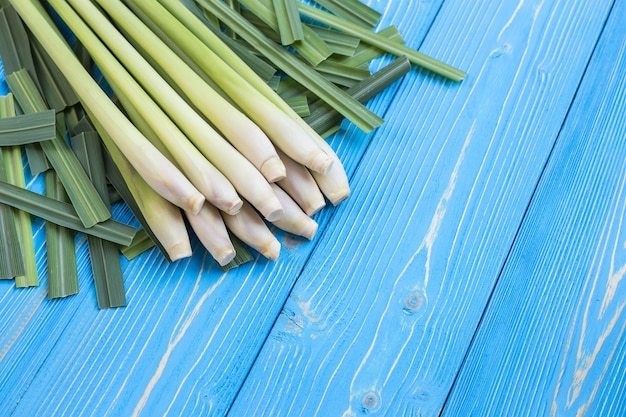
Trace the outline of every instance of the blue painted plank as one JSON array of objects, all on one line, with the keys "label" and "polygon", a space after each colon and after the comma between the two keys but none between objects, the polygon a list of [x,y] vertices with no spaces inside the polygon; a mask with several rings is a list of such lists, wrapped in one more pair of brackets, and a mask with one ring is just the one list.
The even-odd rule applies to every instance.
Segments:
[{"label": "blue painted plank", "polygon": [[[396,416],[433,416],[439,413],[447,397],[568,110],[612,3],[579,1],[471,2],[446,0],[421,49],[469,72],[469,77],[460,85],[452,85],[413,73],[397,95],[388,113],[388,123],[375,135],[354,179],[355,198],[342,206],[299,279],[229,415],[313,416],[374,414]],[[411,3],[399,1],[396,5],[401,11]]]},{"label": "blue painted plank", "polygon": [[626,16],[626,2],[617,2],[557,143],[502,274],[443,416],[476,415],[503,416],[623,416],[626,410],[626,178],[626,33],[623,26]]},{"label": "blue painted plank", "polygon": [[[223,275],[207,257],[196,240],[193,258],[168,265],[155,250],[123,265],[129,305],[122,309],[97,311],[88,264],[80,264],[81,292],[76,296],[54,303],[45,300],[45,280],[40,288],[27,292],[17,291],[8,285],[0,288],[0,298],[13,300],[1,306],[0,314],[6,327],[5,338],[0,340],[0,350],[4,355],[0,363],[0,410],[11,410],[13,416],[52,415],[155,415],[172,414],[195,415],[202,413],[221,415],[225,413],[238,391],[298,276],[318,242],[324,239],[324,227],[336,212],[330,207],[315,217],[320,224],[320,235],[310,243],[281,234],[282,254],[277,264],[262,260]],[[373,135],[366,135],[346,124],[343,130],[330,141],[352,176]],[[413,2],[411,10],[420,11],[419,17],[412,21],[416,32],[425,33],[441,2]],[[370,103],[370,107],[379,114],[384,114],[401,82]],[[393,23],[399,18],[390,6],[381,26]],[[85,259],[85,247],[80,247],[81,259]],[[121,218],[129,220],[128,213],[120,213]]]}]

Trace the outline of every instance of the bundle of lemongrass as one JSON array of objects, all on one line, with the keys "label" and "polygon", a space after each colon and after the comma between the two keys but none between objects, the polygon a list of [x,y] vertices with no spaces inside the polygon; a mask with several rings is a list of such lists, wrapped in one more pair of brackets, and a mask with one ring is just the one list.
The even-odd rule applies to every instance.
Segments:
[{"label": "bundle of lemongrass", "polygon": [[[453,80],[461,80],[465,74],[404,46],[396,31],[372,31],[381,15],[358,1],[319,0],[322,10],[294,0],[256,0],[224,3],[220,0],[202,0],[183,2],[176,0],[47,0],[48,9],[38,0],[8,0],[72,88],[123,179],[128,196],[151,237],[171,261],[192,255],[185,218],[203,245],[221,266],[229,264],[236,255],[232,235],[270,259],[277,259],[281,246],[267,224],[311,240],[318,226],[311,216],[325,206],[327,200],[336,206],[351,194],[347,176],[333,149],[323,139],[344,117],[366,132],[384,122],[361,103],[408,71],[410,61]],[[103,90],[64,39],[50,13],[68,27],[96,65],[113,92],[114,101]],[[403,58],[375,74],[370,74],[366,63],[386,52]]]}]

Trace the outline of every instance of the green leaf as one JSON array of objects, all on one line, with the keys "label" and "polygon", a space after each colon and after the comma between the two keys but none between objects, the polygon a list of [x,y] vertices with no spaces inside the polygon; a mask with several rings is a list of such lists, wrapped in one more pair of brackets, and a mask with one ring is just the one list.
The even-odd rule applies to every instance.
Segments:
[{"label": "green leaf", "polygon": [[72,205],[52,199],[29,190],[23,189],[8,183],[4,181],[0,181],[0,202],[25,211],[33,215],[71,229],[77,231],[102,238],[124,246],[130,244],[135,233],[135,228],[111,219],[105,221],[88,228],[84,226]]},{"label": "green leaf", "polygon": [[[78,293],[78,277],[75,244],[74,243],[74,234],[72,230],[51,222],[47,221],[45,225],[48,281],[48,297],[51,299],[64,297]],[[63,187],[54,171],[50,170],[45,173],[45,182],[46,194],[50,199],[54,199],[62,202],[66,202],[67,196]]]},{"label": "green leaf", "polygon": [[[42,142],[40,144],[52,166],[63,184],[74,207],[85,227],[90,227],[111,217],[110,211],[105,204],[74,154],[58,131],[56,136],[53,140]],[[7,81],[11,90],[15,96],[17,101],[26,112],[40,112],[46,110],[47,106],[39,93],[36,89],[28,72],[21,70],[8,76]]]},{"label": "green leaf", "polygon": [[0,119],[0,146],[13,146],[50,140],[56,138],[56,125],[55,112],[51,110]]}]

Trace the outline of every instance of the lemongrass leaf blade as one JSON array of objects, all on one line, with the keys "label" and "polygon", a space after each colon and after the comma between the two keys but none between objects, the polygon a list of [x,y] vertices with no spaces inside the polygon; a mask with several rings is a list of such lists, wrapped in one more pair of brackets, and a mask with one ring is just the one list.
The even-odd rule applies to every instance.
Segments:
[{"label": "lemongrass leaf blade", "polygon": [[330,47],[334,54],[349,57],[353,56],[357,51],[357,49],[360,44],[360,40],[358,37],[350,36],[338,31],[314,25],[307,25],[312,30],[322,39],[326,42],[326,44]]},{"label": "lemongrass leaf blade", "polygon": [[[362,102],[366,102],[385,89],[410,71],[411,65],[406,56],[395,60],[359,83],[347,90],[348,94]],[[342,116],[322,102],[318,101],[310,105],[311,114],[303,119],[315,130],[321,134],[330,130],[342,120]]]},{"label": "lemongrass leaf blade", "polygon": [[[25,274],[25,267],[22,253],[20,249],[18,233],[16,229],[15,212],[9,205],[4,204],[0,204],[0,279],[12,279],[18,276]],[[0,180],[6,181],[6,175],[4,163],[0,163]],[[0,146],[0,157],[3,162],[5,158],[4,149]]]},{"label": "lemongrass leaf blade", "polygon": [[[386,52],[378,48],[365,43],[361,42],[352,56],[339,58],[338,61],[345,65],[356,67],[367,66],[369,62],[376,58],[385,54]],[[401,44],[405,42],[397,27],[392,25],[378,31],[377,35],[387,38],[390,41]]]},{"label": "lemongrass leaf blade", "polygon": [[[98,307],[102,309],[107,308],[125,306],[127,302],[125,294],[123,276],[120,263],[118,246],[110,242],[89,235],[88,244],[96,292]],[[104,160],[100,139],[96,131],[84,131],[70,138],[72,148],[105,204],[109,206]]]},{"label": "lemongrass leaf blade", "polygon": [[137,232],[131,244],[125,247],[121,248],[121,253],[129,260],[131,260],[154,247],[155,247],[154,240],[151,238],[149,233],[144,228],[140,228]]},{"label": "lemongrass leaf blade", "polygon": [[89,235],[93,235],[113,242],[122,245],[129,245],[135,233],[135,228],[111,219],[99,223],[89,228],[85,227],[71,204],[66,203],[55,200],[32,191],[15,186],[4,181],[0,181],[0,202],[25,211],[35,216],[54,223]]},{"label": "lemongrass leaf blade", "polygon": [[[45,223],[48,282],[48,296],[50,299],[61,298],[78,293],[78,277],[76,255],[76,250],[74,240],[74,234],[72,230],[49,221]],[[56,174],[52,169],[45,173],[45,179],[46,195],[51,199],[57,200],[61,202],[67,202],[67,196]]]},{"label": "lemongrass leaf blade", "polygon": [[45,111],[3,118],[0,119],[0,146],[16,146],[45,141],[54,139],[56,136],[56,123],[55,112],[52,110]]},{"label": "lemongrass leaf blade", "polygon": [[[21,210],[16,210],[14,215],[15,227],[17,231],[19,244],[22,250],[22,256],[24,264],[24,274],[15,276],[15,284],[17,288],[31,287],[39,284],[31,219],[29,214]],[[11,146],[4,148],[5,155],[1,160],[3,159],[7,183],[8,182],[22,188],[26,188],[22,158],[21,146]],[[12,94],[10,92],[8,95],[0,97],[0,118],[11,117],[16,116],[15,105]]]},{"label": "lemongrass leaf blade", "polygon": [[330,11],[334,14],[342,18],[364,27],[365,28],[371,30],[376,26],[381,17],[381,13],[362,2],[358,0],[313,0],[324,8]]},{"label": "lemongrass leaf blade", "polygon": [[302,21],[301,21],[295,0],[272,0],[273,5],[277,20],[278,30],[283,45],[290,45],[299,40],[300,41],[304,39],[304,34]]},{"label": "lemongrass leaf blade", "polygon": [[[90,227],[111,217],[110,211],[105,204],[74,154],[60,133],[56,132],[55,139],[39,143],[55,171],[59,177],[85,227]],[[47,105],[40,94],[34,87],[32,79],[27,71],[21,69],[7,77],[11,89],[17,101],[26,112],[39,112],[47,110]]]},{"label": "lemongrass leaf blade", "polygon": [[381,125],[383,120],[357,101],[353,99],[343,91],[326,80],[321,75],[310,68],[279,46],[268,40],[257,29],[252,26],[242,17],[234,13],[218,1],[198,0],[198,4],[215,14],[226,24],[234,27],[237,33],[287,74],[303,85],[314,94],[329,104],[363,131],[368,132]]},{"label": "lemongrass leaf blade", "polygon": [[453,81],[460,81],[465,78],[466,73],[440,61],[400,44],[388,41],[386,38],[378,36],[373,32],[362,27],[357,24],[350,22],[306,4],[298,2],[300,12],[319,22],[348,34],[359,37],[364,42],[366,42],[398,57],[405,56],[413,63],[449,79]]}]

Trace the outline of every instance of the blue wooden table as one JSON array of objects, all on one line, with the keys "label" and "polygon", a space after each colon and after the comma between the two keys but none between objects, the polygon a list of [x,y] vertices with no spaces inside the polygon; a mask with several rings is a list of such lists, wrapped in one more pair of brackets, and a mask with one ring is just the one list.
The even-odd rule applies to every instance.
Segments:
[{"label": "blue wooden table", "polygon": [[[254,262],[224,275],[195,240],[193,257],[169,265],[155,249],[123,265],[128,301],[126,308],[98,310],[83,236],[77,236],[81,292],[62,300],[47,300],[45,276],[40,287],[17,291],[11,282],[0,281],[0,416],[325,416],[626,416],[626,0],[497,0],[493,1],[431,0],[369,1],[383,16],[381,26],[397,24],[408,45],[468,72],[462,84],[450,83],[417,68],[369,104],[387,122],[368,136],[346,123],[329,141],[347,167],[353,190],[350,199],[315,216],[321,230],[311,243],[278,233],[283,249],[277,263],[258,257]],[[120,205],[113,214],[122,221],[132,216]],[[37,240],[43,242],[43,227],[35,222]],[[41,269],[45,270],[45,254],[37,251]]]}]

